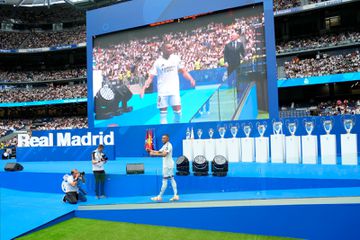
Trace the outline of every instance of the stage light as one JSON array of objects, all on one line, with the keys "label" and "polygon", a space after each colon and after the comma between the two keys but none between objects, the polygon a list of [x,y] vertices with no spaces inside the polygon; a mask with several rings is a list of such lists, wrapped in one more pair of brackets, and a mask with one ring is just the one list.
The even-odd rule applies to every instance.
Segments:
[{"label": "stage light", "polygon": [[176,161],[176,166],[177,170],[176,175],[183,176],[189,175],[190,174],[189,167],[189,161],[187,157],[185,156],[180,156]]},{"label": "stage light", "polygon": [[209,167],[208,161],[207,161],[205,156],[201,155],[199,155],[195,157],[192,164],[193,170],[195,176],[206,176],[208,175]]},{"label": "stage light", "polygon": [[220,155],[216,155],[213,160],[211,165],[212,175],[215,176],[226,176],[228,171],[228,161],[224,156]]},{"label": "stage light", "polygon": [[[124,113],[132,111],[133,108],[127,106],[127,103],[133,95],[127,86],[123,84],[112,84],[111,85],[109,81],[105,81],[101,89],[97,93],[94,100],[95,104],[95,114],[96,112],[95,118],[96,120],[107,119],[111,118],[111,117],[120,115]],[[118,107],[120,102],[122,103],[122,107]]]}]

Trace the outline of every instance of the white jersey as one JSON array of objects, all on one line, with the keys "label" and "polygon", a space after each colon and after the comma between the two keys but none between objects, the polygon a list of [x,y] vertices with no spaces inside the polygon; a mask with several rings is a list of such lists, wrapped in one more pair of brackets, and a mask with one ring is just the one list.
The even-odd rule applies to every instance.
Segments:
[{"label": "white jersey", "polygon": [[[103,153],[99,152],[96,148],[96,150],[94,150],[92,154],[94,154],[94,160],[98,162],[94,164],[93,162],[92,166],[92,170],[95,171],[102,171],[104,170],[104,166],[105,162],[100,160],[102,159],[102,157]],[[100,161],[101,162],[99,162],[97,161]]]},{"label": "white jersey", "polygon": [[163,169],[168,168],[174,168],[174,162],[172,156],[173,148],[171,143],[170,142],[166,142],[159,151],[164,151],[168,153],[165,157],[162,158],[163,162]]},{"label": "white jersey", "polygon": [[79,190],[78,185],[77,187],[77,183],[75,186],[70,185],[74,182],[74,177],[71,175],[69,175],[64,183],[63,190],[65,190],[65,192],[78,192]]},{"label": "white jersey", "polygon": [[177,55],[171,54],[167,60],[161,56],[156,60],[154,64],[149,73],[152,75],[157,76],[157,84],[158,96],[164,96],[179,95],[180,89],[180,84],[178,70],[184,68],[181,58]]}]

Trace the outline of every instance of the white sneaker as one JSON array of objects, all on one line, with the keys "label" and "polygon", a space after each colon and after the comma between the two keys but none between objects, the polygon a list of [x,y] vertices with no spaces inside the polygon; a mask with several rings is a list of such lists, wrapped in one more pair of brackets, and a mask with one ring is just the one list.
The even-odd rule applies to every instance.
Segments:
[{"label": "white sneaker", "polygon": [[151,200],[157,202],[161,202],[162,200],[163,199],[159,196],[155,196],[157,197],[152,197]]},{"label": "white sneaker", "polygon": [[178,201],[180,199],[178,195],[175,195],[169,200],[173,202],[174,201]]}]

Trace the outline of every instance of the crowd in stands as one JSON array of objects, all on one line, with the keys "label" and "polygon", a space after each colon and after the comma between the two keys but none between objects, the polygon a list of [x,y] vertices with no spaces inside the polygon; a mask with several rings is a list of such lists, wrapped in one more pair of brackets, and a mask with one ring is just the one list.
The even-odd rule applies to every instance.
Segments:
[{"label": "crowd in stands", "polygon": [[94,69],[99,70],[110,79],[121,79],[129,78],[133,74],[137,76],[144,76],[148,73],[156,59],[160,56],[160,47],[166,42],[171,44],[174,48],[174,52],[180,56],[185,66],[188,71],[213,68],[224,65],[223,50],[225,46],[230,40],[230,36],[234,33],[240,34],[240,39],[245,45],[245,60],[250,59],[263,50],[264,44],[260,42],[263,41],[263,14],[255,16],[235,18],[232,23],[227,25],[220,22],[213,22],[201,27],[193,27],[193,29],[163,33],[143,38],[134,39],[127,41],[120,42],[105,48],[95,46],[93,53],[95,64]]},{"label": "crowd in stands", "polygon": [[[57,118],[31,119],[31,120],[24,119],[20,120],[0,120],[0,138],[4,137],[4,136],[20,130],[24,131],[41,130],[50,130],[67,129],[71,129],[88,128],[88,121],[87,117],[59,117]],[[17,141],[16,137],[0,142],[0,146],[5,147],[16,145]]]},{"label": "crowd in stands", "polygon": [[77,68],[75,69],[60,70],[40,71],[1,71],[0,69],[0,82],[34,82],[52,80],[61,80],[68,79],[85,78],[86,76],[86,68]]},{"label": "crowd in stands", "polygon": [[86,42],[86,35],[85,26],[84,25],[69,29],[64,29],[61,31],[19,31],[15,32],[7,31],[0,31],[0,49],[18,49],[50,47],[66,45],[82,43]]},{"label": "crowd in stands", "polygon": [[350,44],[359,43],[360,41],[360,32],[350,32],[346,33],[343,33],[330,35],[326,35],[317,37],[309,37],[302,39],[298,39],[286,42],[281,43],[277,45],[277,53],[283,53],[299,51],[306,50],[317,49],[327,47],[332,47]]},{"label": "crowd in stands", "polygon": [[0,49],[15,49],[19,47],[25,40],[29,35],[31,33],[27,32],[21,32],[5,31],[1,31],[0,29]]},{"label": "crowd in stands", "polygon": [[0,103],[23,102],[40,101],[47,100],[64,99],[83,98],[87,97],[87,88],[85,84],[78,84],[74,85],[49,86],[45,87],[47,88],[42,87],[30,88],[16,88],[8,87],[10,88],[0,90]]},{"label": "crowd in stands", "polygon": [[315,58],[300,59],[296,57],[290,61],[285,62],[284,66],[285,74],[286,78],[300,78],[312,76],[319,76],[351,72],[360,72],[360,55],[359,50],[353,51],[355,52],[335,55],[323,54],[317,54]]},{"label": "crowd in stands", "polygon": [[312,4],[316,3],[330,1],[328,0],[275,0],[273,1],[274,11],[276,11],[286,9],[293,8],[305,5]]},{"label": "crowd in stands", "polygon": [[18,23],[29,24],[47,24],[63,22],[71,22],[83,20],[85,19],[85,11],[74,7],[68,4],[55,4],[50,7],[15,7],[9,4],[10,5],[1,5],[0,10],[0,21],[9,21]]},{"label": "crowd in stands", "polygon": [[26,40],[22,43],[21,48],[34,48],[49,47],[74,44],[82,43],[86,42],[86,38],[85,25],[70,29],[61,31],[34,32],[32,32]]}]

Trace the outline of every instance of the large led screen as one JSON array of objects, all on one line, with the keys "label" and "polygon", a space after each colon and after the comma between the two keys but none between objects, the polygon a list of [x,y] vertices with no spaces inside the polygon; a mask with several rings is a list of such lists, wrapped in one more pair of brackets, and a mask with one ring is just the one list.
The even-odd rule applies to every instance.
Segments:
[{"label": "large led screen", "polygon": [[245,7],[181,18],[98,36],[93,38],[93,72],[94,126],[98,127],[203,122],[254,119],[263,119],[269,117],[268,89],[267,85],[264,16],[262,3]]}]

